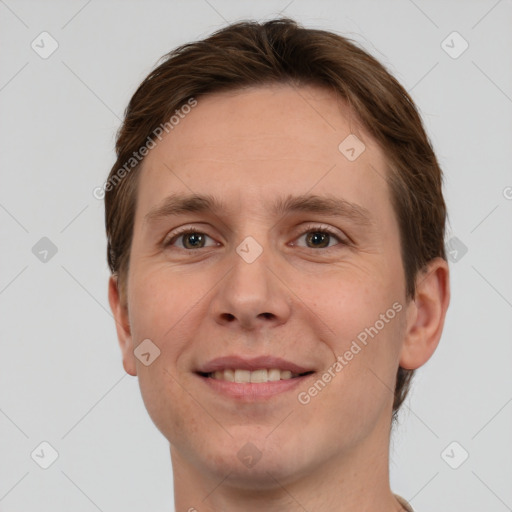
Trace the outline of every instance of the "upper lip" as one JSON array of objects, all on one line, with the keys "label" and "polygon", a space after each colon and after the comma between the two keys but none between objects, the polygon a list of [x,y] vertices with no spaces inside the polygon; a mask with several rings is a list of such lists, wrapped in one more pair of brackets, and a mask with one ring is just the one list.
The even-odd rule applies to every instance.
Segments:
[{"label": "upper lip", "polygon": [[260,369],[271,369],[276,368],[282,370],[287,370],[299,374],[314,371],[312,368],[308,368],[286,360],[281,358],[265,355],[253,358],[249,358],[234,355],[216,358],[201,366],[197,371],[200,373],[210,373],[227,369],[240,369],[252,371]]}]

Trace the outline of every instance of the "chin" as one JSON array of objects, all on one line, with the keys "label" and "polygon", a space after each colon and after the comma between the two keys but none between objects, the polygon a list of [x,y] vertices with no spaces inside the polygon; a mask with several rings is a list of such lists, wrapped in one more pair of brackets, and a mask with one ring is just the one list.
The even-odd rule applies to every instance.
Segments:
[{"label": "chin", "polygon": [[227,459],[220,464],[222,477],[228,475],[223,483],[236,487],[240,489],[260,491],[280,488],[296,476],[297,467],[292,467],[288,460],[284,465],[283,461],[271,460],[264,460],[263,457],[252,467],[246,467],[237,458],[227,457]]},{"label": "chin", "polygon": [[245,429],[245,435],[235,435],[222,445],[218,443],[217,450],[208,457],[204,462],[218,478],[226,478],[225,483],[235,486],[241,489],[267,490],[279,487],[298,478],[300,473],[307,473],[306,461],[298,459],[305,453],[290,443],[285,443],[282,438],[275,437],[271,443],[268,430],[264,433],[259,432],[249,435]]}]

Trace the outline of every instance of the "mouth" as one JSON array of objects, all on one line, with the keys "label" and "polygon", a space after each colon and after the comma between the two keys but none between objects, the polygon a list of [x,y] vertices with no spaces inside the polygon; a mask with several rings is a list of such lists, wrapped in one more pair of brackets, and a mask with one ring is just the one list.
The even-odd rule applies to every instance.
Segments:
[{"label": "mouth", "polygon": [[217,397],[232,400],[238,403],[260,403],[265,402],[279,395],[283,397],[300,386],[306,389],[306,379],[311,379],[315,372],[311,371],[300,373],[294,373],[289,370],[274,369],[259,369],[252,371],[240,369],[233,369],[217,370],[213,372],[196,372],[196,374],[207,388],[211,392]]},{"label": "mouth", "polygon": [[315,373],[313,371],[309,371],[301,373],[295,373],[289,370],[282,370],[278,368],[273,368],[267,369],[263,368],[252,371],[243,369],[229,369],[219,370],[212,372],[197,372],[198,375],[205,378],[221,381],[231,382],[240,384],[276,382],[278,381],[295,379]]},{"label": "mouth", "polygon": [[218,396],[244,402],[252,402],[265,400],[279,394],[284,395],[286,392],[305,384],[306,379],[311,379],[316,372],[311,366],[305,366],[282,358],[269,355],[261,355],[257,357],[248,358],[243,355],[234,354],[216,358],[195,369],[195,373],[211,392]]}]

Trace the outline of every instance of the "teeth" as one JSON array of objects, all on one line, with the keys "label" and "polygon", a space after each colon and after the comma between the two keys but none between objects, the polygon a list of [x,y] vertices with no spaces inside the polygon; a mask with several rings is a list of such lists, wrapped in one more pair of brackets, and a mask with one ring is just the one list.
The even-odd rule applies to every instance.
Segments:
[{"label": "teeth", "polygon": [[260,369],[253,371],[238,369],[228,369],[221,371],[216,371],[207,375],[210,377],[217,380],[224,380],[239,383],[260,383],[271,382],[281,380],[286,380],[300,376],[299,374],[295,374],[288,370],[282,370],[274,368],[272,369]]},{"label": "teeth", "polygon": [[268,381],[277,381],[281,379],[281,373],[279,369],[271,369],[267,371],[268,375]]},{"label": "teeth", "polygon": [[258,370],[251,372],[250,373],[250,382],[252,383],[256,383],[267,382],[268,380],[268,371],[265,369],[260,369],[262,370]]},{"label": "teeth", "polygon": [[245,383],[250,382],[251,378],[251,372],[247,370],[238,370],[238,369],[234,371],[234,378],[236,383]]}]

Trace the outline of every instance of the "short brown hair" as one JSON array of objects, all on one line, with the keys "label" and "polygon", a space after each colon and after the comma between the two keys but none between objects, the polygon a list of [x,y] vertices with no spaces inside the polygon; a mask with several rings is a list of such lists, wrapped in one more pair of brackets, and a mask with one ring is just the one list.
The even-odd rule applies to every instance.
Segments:
[{"label": "short brown hair", "polygon": [[[120,171],[133,154],[143,146],[157,127],[167,122],[174,112],[189,100],[212,93],[246,87],[279,83],[294,85],[317,85],[333,91],[351,106],[361,124],[380,146],[387,158],[388,171],[386,176],[391,192],[391,199],[400,229],[401,251],[408,301],[415,296],[415,278],[429,261],[439,256],[445,259],[444,237],[446,209],[442,193],[442,173],[416,107],[405,89],[379,62],[349,39],[328,31],[304,28],[288,17],[262,23],[245,21],[229,25],[205,39],[180,46],[163,57],[163,62],[147,76],[133,95],[125,112],[125,119],[117,134],[116,147],[117,160],[110,172],[105,191],[105,216],[108,245],[107,256],[112,274],[117,275],[121,298],[125,299],[136,203],[138,164],[120,176]],[[393,412],[394,418],[408,391],[414,371],[399,367],[397,375]]]}]

